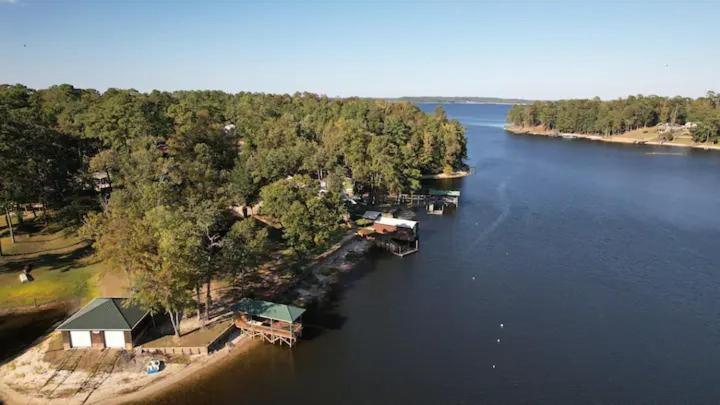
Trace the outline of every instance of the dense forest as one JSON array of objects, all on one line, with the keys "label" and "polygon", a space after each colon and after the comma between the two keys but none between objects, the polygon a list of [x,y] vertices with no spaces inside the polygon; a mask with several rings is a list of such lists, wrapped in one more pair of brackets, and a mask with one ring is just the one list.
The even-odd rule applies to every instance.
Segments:
[{"label": "dense forest", "polygon": [[[428,115],[412,104],[358,99],[331,99],[313,94],[276,95],[209,91],[149,92],[113,89],[104,92],[61,85],[37,91],[20,85],[1,85],[0,94],[0,207],[8,215],[29,205],[50,212],[54,220],[76,228],[93,243],[98,256],[124,270],[132,281],[132,299],[150,310],[169,313],[175,326],[182,311],[199,302],[201,285],[206,285],[209,301],[211,279],[231,277],[255,267],[267,248],[268,232],[251,219],[239,220],[230,215],[229,207],[263,202],[261,212],[281,224],[286,245],[300,257],[323,247],[340,226],[345,209],[340,190],[350,181],[357,193],[371,196],[419,189],[421,175],[461,169],[466,155],[464,128],[439,109]],[[111,187],[111,193],[97,191],[98,178]],[[320,193],[321,179],[328,189]]]},{"label": "dense forest", "polygon": [[707,96],[695,99],[680,97],[669,98],[656,96],[631,96],[625,99],[602,101],[598,98],[570,100],[534,102],[528,105],[515,105],[509,112],[507,119],[512,125],[523,127],[534,127],[541,126],[545,129],[566,133],[613,135],[641,128],[667,124],[671,126],[693,123],[691,132],[694,142],[708,142],[717,143],[720,139],[720,94],[708,91]]}]

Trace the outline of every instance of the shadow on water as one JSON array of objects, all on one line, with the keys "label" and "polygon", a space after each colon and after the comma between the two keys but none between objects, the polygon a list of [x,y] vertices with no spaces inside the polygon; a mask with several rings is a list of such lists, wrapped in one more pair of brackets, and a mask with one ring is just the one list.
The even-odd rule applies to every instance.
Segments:
[{"label": "shadow on water", "polygon": [[371,248],[368,254],[355,263],[353,269],[346,273],[341,274],[339,280],[328,293],[324,301],[320,302],[316,302],[306,308],[307,311],[303,317],[303,332],[301,340],[306,341],[311,341],[321,336],[328,331],[340,331],[348,319],[348,316],[342,315],[339,305],[348,289],[352,288],[354,284],[376,270],[372,259],[385,253],[377,248]]},{"label": "shadow on water", "polygon": [[373,248],[361,259],[354,263],[353,270],[341,274],[338,281],[328,293],[323,301],[306,307],[307,312],[303,316],[303,332],[300,345],[292,349],[283,346],[261,343],[233,361],[222,364],[210,372],[197,375],[191,382],[143,400],[144,404],[161,404],[194,403],[187,398],[197,398],[205,395],[206,387],[213,387],[211,396],[216,403],[243,403],[238,398],[238,392],[255,398],[262,397],[262,392],[271,392],[286,383],[300,375],[296,365],[299,359],[315,356],[313,346],[342,331],[352,315],[344,316],[340,305],[351,289],[377,270],[377,258],[387,257],[387,252]]},{"label": "shadow on water", "polygon": [[12,314],[0,316],[0,348],[0,364],[7,362],[27,348],[31,346],[36,340],[44,335],[66,316],[66,312],[64,308],[55,308],[29,313]]},{"label": "shadow on water", "polygon": [[317,304],[314,304],[307,308],[307,312],[303,321],[303,331],[301,339],[307,341],[313,340],[324,334],[327,330],[340,330],[348,318],[338,313],[336,305],[330,304],[326,306],[322,306]]}]

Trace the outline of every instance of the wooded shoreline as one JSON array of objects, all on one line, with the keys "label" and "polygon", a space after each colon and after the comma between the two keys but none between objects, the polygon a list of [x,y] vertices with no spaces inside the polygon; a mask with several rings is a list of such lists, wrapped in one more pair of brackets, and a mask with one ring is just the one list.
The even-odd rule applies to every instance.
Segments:
[{"label": "wooded shoreline", "polygon": [[525,135],[542,136],[554,138],[575,139],[582,139],[601,142],[640,145],[662,146],[686,148],[720,151],[720,145],[716,144],[694,143],[696,144],[683,144],[670,141],[640,140],[628,137],[623,134],[606,136],[595,134],[563,133],[538,127],[525,127],[510,125],[506,125],[504,128],[507,132],[515,134]]}]

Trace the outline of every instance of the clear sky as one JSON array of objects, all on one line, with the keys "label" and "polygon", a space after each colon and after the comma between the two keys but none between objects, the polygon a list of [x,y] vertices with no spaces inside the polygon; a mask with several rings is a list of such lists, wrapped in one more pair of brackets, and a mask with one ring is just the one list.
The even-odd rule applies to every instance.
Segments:
[{"label": "clear sky", "polygon": [[413,95],[522,97],[544,99],[598,96],[608,98],[636,94],[699,96],[710,90],[720,90],[720,0],[708,1],[688,0],[622,0],[390,1],[235,1],[211,2],[67,1],[0,0],[0,83],[22,83],[37,89],[61,82],[104,90],[109,87],[135,88],[139,90],[211,89],[277,92],[313,91],[331,96],[371,96],[384,97]]}]

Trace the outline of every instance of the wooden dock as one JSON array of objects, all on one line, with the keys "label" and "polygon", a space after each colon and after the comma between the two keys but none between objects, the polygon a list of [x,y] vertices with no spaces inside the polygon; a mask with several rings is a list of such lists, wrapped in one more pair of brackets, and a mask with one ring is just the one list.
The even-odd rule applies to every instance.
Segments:
[{"label": "wooden dock", "polygon": [[397,256],[402,257],[415,253],[419,251],[419,243],[418,239],[414,240],[414,245],[410,244],[404,245],[397,241],[387,238],[380,237],[375,239],[376,245],[388,251]]},{"label": "wooden dock", "polygon": [[274,343],[285,344],[292,348],[296,343],[298,338],[302,332],[302,324],[290,324],[283,322],[263,322],[243,319],[238,317],[235,321],[235,326],[242,331],[242,333],[254,338],[258,337],[270,343]]},{"label": "wooden dock", "polygon": [[452,190],[444,190],[430,189],[428,194],[404,194],[390,195],[386,197],[385,202],[391,202],[397,204],[405,204],[411,207],[420,207],[424,206],[429,214],[440,215],[444,213],[446,207],[451,206],[455,208],[459,208],[460,191]]},{"label": "wooden dock", "polygon": [[248,298],[244,298],[231,307],[236,314],[234,325],[243,333],[253,338],[258,337],[270,343],[285,344],[292,348],[296,343],[302,332],[302,325],[301,318],[305,310],[298,307]]}]

